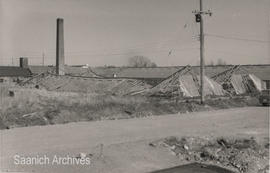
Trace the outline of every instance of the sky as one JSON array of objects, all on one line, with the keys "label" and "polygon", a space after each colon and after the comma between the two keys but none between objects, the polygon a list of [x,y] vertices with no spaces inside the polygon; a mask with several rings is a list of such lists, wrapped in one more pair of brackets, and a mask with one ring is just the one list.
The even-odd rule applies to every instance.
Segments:
[{"label": "sky", "polygon": [[[56,40],[56,21],[58,17],[64,19],[65,52],[65,62],[69,65],[88,64],[92,66],[102,66],[107,65],[120,66],[127,65],[129,58],[136,55],[146,56],[159,66],[198,65],[200,55],[198,38],[199,32],[199,24],[195,22],[193,11],[199,9],[199,0],[0,0],[0,65],[18,65],[18,57],[28,57],[30,65],[55,64]],[[270,0],[203,0],[204,9],[213,11],[213,16],[204,16],[205,44],[205,63],[216,62],[220,59],[229,64],[270,64]]]}]

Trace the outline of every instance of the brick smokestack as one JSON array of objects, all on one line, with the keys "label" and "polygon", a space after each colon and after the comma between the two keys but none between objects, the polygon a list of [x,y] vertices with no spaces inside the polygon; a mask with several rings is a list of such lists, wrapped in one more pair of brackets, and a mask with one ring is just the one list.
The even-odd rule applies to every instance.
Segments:
[{"label": "brick smokestack", "polygon": [[28,58],[24,57],[20,57],[19,63],[21,68],[28,68]]},{"label": "brick smokestack", "polygon": [[59,75],[65,75],[65,65],[64,48],[64,20],[60,18],[57,18],[57,24],[56,47],[56,73]]}]

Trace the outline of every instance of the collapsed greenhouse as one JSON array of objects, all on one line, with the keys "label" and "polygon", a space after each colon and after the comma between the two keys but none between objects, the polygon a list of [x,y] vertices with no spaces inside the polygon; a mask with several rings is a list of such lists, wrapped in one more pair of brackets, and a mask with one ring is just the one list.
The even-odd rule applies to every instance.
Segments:
[{"label": "collapsed greenhouse", "polygon": [[[200,77],[196,74],[193,71],[190,66],[186,66],[173,74],[156,86],[147,91],[146,93],[153,96],[172,96],[191,97],[196,97],[200,96]],[[206,96],[221,96],[226,94],[227,93],[223,90],[221,85],[209,78],[205,76],[204,79],[205,83],[204,88],[204,92]]]},{"label": "collapsed greenhouse", "polygon": [[212,79],[224,87],[222,88],[231,94],[238,95],[250,93],[259,92],[264,89],[266,88],[265,83],[263,81],[253,74],[250,74],[249,72],[239,65],[237,65],[216,75],[212,77]]}]

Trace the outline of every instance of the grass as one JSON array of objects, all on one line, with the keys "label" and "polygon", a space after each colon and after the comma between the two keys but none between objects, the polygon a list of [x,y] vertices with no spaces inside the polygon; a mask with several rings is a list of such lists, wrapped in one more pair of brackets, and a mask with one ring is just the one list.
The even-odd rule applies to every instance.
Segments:
[{"label": "grass", "polygon": [[145,97],[141,96],[126,96],[124,97],[108,95],[97,95],[84,93],[56,92],[33,89],[12,88],[16,96],[10,97],[8,93],[10,89],[9,86],[0,86],[1,105],[0,106],[1,111],[0,118],[0,129],[8,128],[38,125],[58,124],[81,121],[88,121],[110,119],[110,120],[119,119],[141,117],[156,115],[193,112],[198,111],[203,111],[245,106],[257,104],[257,99],[253,98],[249,100],[243,99],[234,99],[207,101],[207,106],[200,105],[198,101],[177,102],[171,99]]}]

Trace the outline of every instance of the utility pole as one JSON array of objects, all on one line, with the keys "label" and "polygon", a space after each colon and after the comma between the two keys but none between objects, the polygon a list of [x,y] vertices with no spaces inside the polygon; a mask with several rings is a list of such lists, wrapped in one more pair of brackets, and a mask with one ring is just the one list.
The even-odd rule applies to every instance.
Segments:
[{"label": "utility pole", "polygon": [[200,87],[201,104],[204,104],[205,99],[204,96],[204,78],[205,74],[204,59],[204,30],[203,15],[207,14],[207,15],[211,16],[212,14],[213,13],[209,10],[207,11],[203,11],[203,0],[200,0],[200,10],[198,11],[196,10],[192,12],[195,14],[195,18],[197,23],[200,23],[200,84],[201,82]]},{"label": "utility pole", "polygon": [[45,54],[46,53],[42,52],[42,64],[44,67],[45,58]]}]

